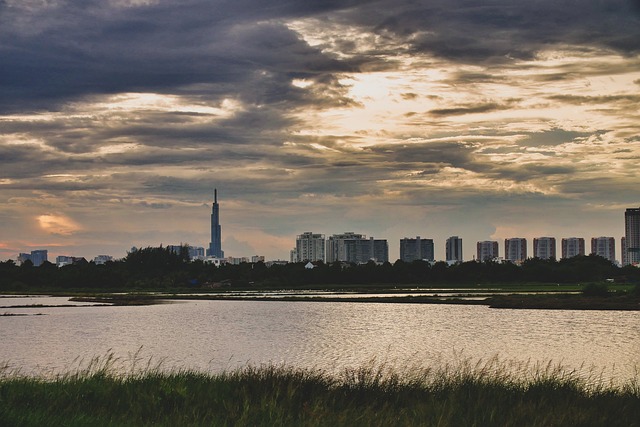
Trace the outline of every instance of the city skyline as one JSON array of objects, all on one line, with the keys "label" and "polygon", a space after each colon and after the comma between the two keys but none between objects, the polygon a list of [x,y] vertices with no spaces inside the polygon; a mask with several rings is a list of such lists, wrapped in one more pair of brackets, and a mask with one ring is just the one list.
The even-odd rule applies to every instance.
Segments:
[{"label": "city skyline", "polygon": [[[224,192],[222,247],[227,255],[263,254],[269,259],[287,259],[296,235],[305,230],[322,230],[327,234],[353,230],[389,240],[389,259],[399,259],[398,240],[419,234],[441,243],[454,234],[462,237],[465,255],[476,253],[476,241],[502,240],[513,237],[578,237],[614,236],[617,243],[625,234],[624,209],[640,205],[640,111],[640,4],[630,0],[572,2],[543,0],[532,3],[503,0],[477,5],[461,0],[307,2],[242,0],[235,2],[209,1],[128,0],[41,2],[8,0],[0,3],[0,76],[0,259],[15,259],[18,253],[47,248],[49,254],[93,257],[104,253],[120,257],[133,246],[187,243],[208,248],[212,187]],[[435,258],[444,259],[444,244],[435,244]]]}]

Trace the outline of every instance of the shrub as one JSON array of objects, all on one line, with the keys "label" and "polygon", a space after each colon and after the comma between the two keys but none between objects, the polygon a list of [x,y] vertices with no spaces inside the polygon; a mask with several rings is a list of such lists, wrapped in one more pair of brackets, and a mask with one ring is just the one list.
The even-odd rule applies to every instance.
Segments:
[{"label": "shrub", "polygon": [[606,297],[609,293],[609,289],[607,284],[601,283],[591,283],[584,286],[582,292],[584,296],[593,297]]}]

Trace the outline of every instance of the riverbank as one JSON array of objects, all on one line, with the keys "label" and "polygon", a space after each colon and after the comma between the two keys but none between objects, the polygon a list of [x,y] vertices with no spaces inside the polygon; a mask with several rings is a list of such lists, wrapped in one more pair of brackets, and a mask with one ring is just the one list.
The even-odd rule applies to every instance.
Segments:
[{"label": "riverbank", "polygon": [[119,305],[143,305],[156,304],[173,300],[216,300],[239,301],[282,301],[291,302],[302,301],[306,302],[373,303],[416,304],[439,304],[482,305],[498,309],[553,309],[576,310],[611,310],[640,311],[640,297],[633,294],[613,294],[605,296],[588,296],[578,293],[562,293],[558,292],[538,294],[524,293],[510,293],[480,296],[473,294],[466,296],[450,296],[446,294],[434,296],[396,296],[391,293],[385,295],[369,296],[365,293],[355,294],[345,294],[337,296],[301,295],[291,295],[281,296],[247,292],[240,295],[231,293],[193,294],[140,294],[85,296],[71,297],[71,301],[100,304]]},{"label": "riverbank", "polygon": [[[640,290],[638,285],[594,283],[584,285],[568,284],[527,283],[523,284],[444,287],[437,287],[416,285],[404,287],[383,285],[356,286],[333,285],[286,288],[263,288],[257,287],[222,289],[181,289],[129,292],[90,291],[76,290],[72,292],[55,290],[33,292],[33,295],[49,295],[69,298],[70,302],[89,304],[99,306],[127,306],[159,304],[178,300],[279,301],[374,303],[483,305],[491,308],[528,309],[604,310],[640,311]],[[16,298],[19,294],[6,293],[0,296],[0,308],[21,308],[24,306],[2,304],[2,298]],[[30,304],[28,308],[36,307]]]},{"label": "riverbank", "polygon": [[523,295],[514,294],[510,295],[501,295],[492,297],[486,300],[486,302],[490,308],[524,309],[569,310],[612,310],[635,311],[640,310],[640,297],[632,295],[613,295],[601,297],[599,296],[585,296],[581,294],[571,295],[567,294],[539,295]]},{"label": "riverbank", "polygon": [[251,367],[220,374],[185,371],[164,373],[154,369],[120,376],[110,370],[108,364],[89,371],[59,376],[50,380],[13,375],[0,375],[0,425],[41,426],[85,425],[100,426],[172,426],[176,425],[247,426],[295,425],[314,426],[409,426],[420,425],[449,426],[472,425],[499,426],[640,426],[640,384],[636,381],[617,387],[605,385],[549,364],[523,377],[514,376],[494,363],[399,372],[376,366],[349,369],[335,376],[316,370],[300,370],[275,366]]}]

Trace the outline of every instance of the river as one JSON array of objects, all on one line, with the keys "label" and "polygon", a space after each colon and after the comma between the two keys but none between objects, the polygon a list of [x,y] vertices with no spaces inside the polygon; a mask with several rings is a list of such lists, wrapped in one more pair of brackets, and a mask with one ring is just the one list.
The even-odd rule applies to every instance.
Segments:
[{"label": "river", "polygon": [[[157,364],[164,369],[192,369],[219,372],[249,365],[271,364],[320,369],[335,373],[347,368],[376,364],[401,368],[454,365],[466,362],[483,364],[496,359],[506,366],[533,367],[549,363],[608,381],[625,382],[637,376],[640,365],[640,312],[606,311],[491,309],[485,306],[332,302],[230,301],[188,300],[156,305],[120,307],[75,305],[67,308],[68,299],[60,297],[0,298],[0,315],[0,361],[6,372],[46,375],[73,371],[85,367],[97,357],[103,360],[110,354],[117,360],[118,370]],[[39,305],[20,308],[16,305]]]}]

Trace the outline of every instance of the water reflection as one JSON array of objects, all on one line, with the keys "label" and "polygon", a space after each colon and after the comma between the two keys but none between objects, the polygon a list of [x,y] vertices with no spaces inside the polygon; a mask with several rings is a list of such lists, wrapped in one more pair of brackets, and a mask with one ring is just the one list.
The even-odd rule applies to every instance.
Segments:
[{"label": "water reflection", "polygon": [[[372,360],[398,366],[423,366],[452,362],[456,359],[485,360],[498,356],[501,360],[532,364],[551,361],[576,369],[591,368],[608,378],[624,380],[633,377],[635,367],[640,366],[640,313],[616,311],[526,310],[498,310],[480,306],[413,304],[365,304],[344,302],[220,301],[191,300],[172,304],[129,307],[65,307],[37,308],[44,316],[0,317],[0,359],[26,373],[69,370],[96,356],[103,356],[110,352],[124,360],[134,357],[150,358],[168,368],[190,368],[220,372],[249,364],[272,363],[339,371],[346,367],[362,366]],[[11,312],[35,311],[31,309],[4,309]]]}]

